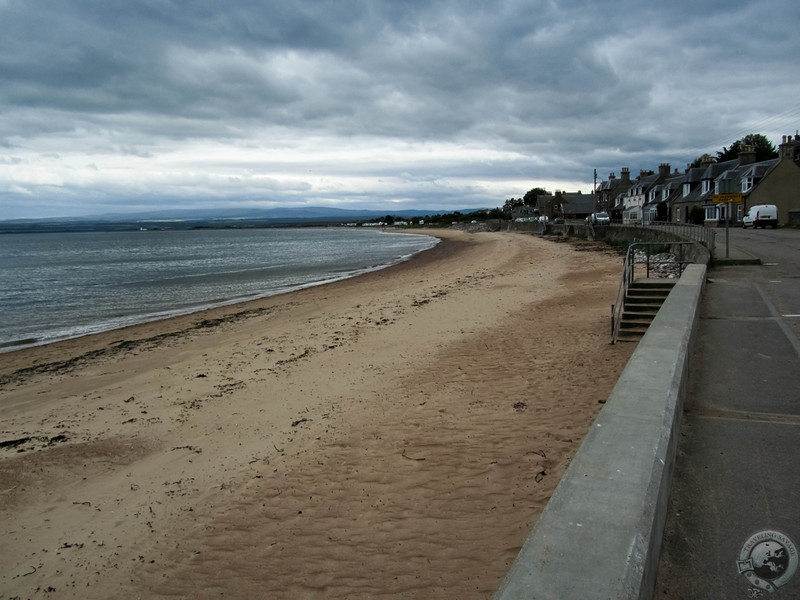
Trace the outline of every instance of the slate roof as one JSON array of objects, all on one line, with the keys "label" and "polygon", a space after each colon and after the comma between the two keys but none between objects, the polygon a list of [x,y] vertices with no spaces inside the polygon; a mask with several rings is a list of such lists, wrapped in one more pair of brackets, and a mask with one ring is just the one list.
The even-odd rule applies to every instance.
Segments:
[{"label": "slate roof", "polygon": [[562,203],[562,208],[565,215],[573,215],[590,214],[595,212],[595,200],[592,194],[561,193]]}]

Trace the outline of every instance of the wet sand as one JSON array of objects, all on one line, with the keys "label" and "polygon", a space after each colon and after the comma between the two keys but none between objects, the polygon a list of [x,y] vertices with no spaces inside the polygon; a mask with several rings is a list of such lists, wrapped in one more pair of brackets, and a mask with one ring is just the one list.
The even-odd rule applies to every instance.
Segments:
[{"label": "wet sand", "polygon": [[609,310],[619,283],[621,260],[615,253],[513,233],[468,233],[436,230],[443,243],[402,264],[352,279],[261,300],[0,355],[0,511],[4,543],[0,549],[0,591],[4,597],[43,598],[491,598],[633,350],[633,344],[609,345]]}]

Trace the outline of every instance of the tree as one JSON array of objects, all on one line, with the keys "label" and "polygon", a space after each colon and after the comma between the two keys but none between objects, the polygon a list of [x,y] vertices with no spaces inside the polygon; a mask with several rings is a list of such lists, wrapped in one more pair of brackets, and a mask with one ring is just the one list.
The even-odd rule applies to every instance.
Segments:
[{"label": "tree", "polygon": [[693,161],[690,166],[693,168],[696,167],[700,167],[702,164],[718,162],[716,158],[707,153],[705,153]]},{"label": "tree", "polygon": [[488,217],[488,213],[485,209],[481,209],[467,214],[465,220],[470,221],[476,220],[481,221],[485,221]]},{"label": "tree", "polygon": [[512,197],[512,198],[506,200],[503,206],[503,212],[507,218],[511,218],[513,208],[523,205],[524,203],[522,199],[516,199]]},{"label": "tree", "polygon": [[723,146],[723,150],[717,152],[717,161],[721,162],[738,158],[740,152],[747,146],[752,147],[756,154],[756,163],[778,157],[778,152],[772,143],[763,134],[749,134],[734,142],[729,148]]},{"label": "tree", "polygon": [[523,200],[524,204],[530,206],[535,206],[536,202],[537,196],[542,195],[550,195],[546,189],[539,187],[537,187],[530,190],[524,195]]}]

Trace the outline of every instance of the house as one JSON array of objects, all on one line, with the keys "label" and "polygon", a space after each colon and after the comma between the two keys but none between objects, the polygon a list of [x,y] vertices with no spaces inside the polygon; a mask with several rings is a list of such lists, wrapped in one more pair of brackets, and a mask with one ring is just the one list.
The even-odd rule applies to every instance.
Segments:
[{"label": "house", "polygon": [[[677,168],[674,173],[660,176],[660,182],[652,186],[647,193],[647,200],[642,207],[642,221],[646,224],[657,222],[668,222],[670,218],[669,201],[673,196],[677,195],[678,190],[682,190],[685,179],[685,174],[678,173]],[[666,167],[667,172],[669,169],[669,165],[661,165]]]},{"label": "house", "polygon": [[597,210],[611,213],[615,207],[616,199],[622,194],[628,191],[632,184],[630,177],[630,170],[624,166],[621,171],[620,178],[616,178],[615,173],[610,173],[608,180],[601,182],[596,191],[597,197]]},{"label": "house", "polygon": [[744,200],[758,182],[762,180],[778,162],[778,158],[756,163],[741,160],[739,165],[724,171],[714,179],[714,195],[727,194],[739,195],[741,202],[706,204],[704,223],[711,225],[716,225],[726,222],[740,222],[745,212],[745,204]]},{"label": "house", "polygon": [[719,187],[716,182],[719,177],[728,171],[739,166],[740,161],[736,159],[719,163],[715,162],[713,157],[705,155],[697,167],[688,166],[680,183],[680,187],[675,187],[667,202],[668,213],[672,222],[678,223],[699,224],[710,222],[711,210],[716,220],[720,208],[724,211],[724,207],[713,202],[714,195],[719,193]]},{"label": "house", "polygon": [[553,195],[543,195],[537,196],[537,208],[538,214],[545,216],[552,220],[557,217],[562,217],[566,219],[584,219],[595,211],[595,207],[596,203],[594,194],[582,194],[581,192],[571,193],[556,190]]},{"label": "house", "polygon": [[[661,163],[657,173],[642,170],[636,180],[631,180],[629,169],[623,168],[619,180],[613,173],[596,188],[596,210],[605,210],[614,219],[622,219],[624,223],[649,223],[659,221],[713,225],[728,222],[740,222],[749,207],[759,204],[775,204],[778,208],[779,224],[795,223],[800,225],[800,134],[782,136],[777,158],[757,162],[754,149],[744,146],[736,159],[717,163],[711,155],[703,155],[698,166],[687,166],[685,173],[671,172],[669,164]],[[587,210],[581,203],[581,210],[576,203],[571,207],[563,200],[576,196],[558,192],[553,196],[543,196],[536,199],[539,213],[550,217],[563,216],[570,218]],[[733,194],[734,202],[716,202],[721,194]]]},{"label": "house", "polygon": [[800,137],[797,133],[793,136],[782,136],[782,142],[778,147],[779,156],[775,163],[759,177],[759,171],[755,169],[742,172],[742,178],[740,183],[743,195],[742,215],[749,207],[760,204],[775,204],[778,208],[778,221],[781,226],[791,222],[791,215],[800,213]]},{"label": "house", "polygon": [[596,201],[593,194],[582,194],[580,191],[576,193],[557,192],[556,195],[561,206],[561,215],[566,219],[584,219],[596,211]]},{"label": "house", "polygon": [[[544,216],[551,220],[558,214],[560,217],[560,206],[556,205],[556,195],[538,195],[536,198],[536,210],[540,216]],[[561,193],[556,190],[556,194]]]},{"label": "house", "polygon": [[681,186],[680,191],[676,190],[668,201],[668,208],[672,223],[686,223],[703,224],[703,211],[702,206],[703,188],[702,179],[708,166],[714,162],[713,157],[706,155],[701,161],[700,166],[696,167],[687,166]]},{"label": "house", "polygon": [[538,217],[539,213],[537,207],[525,204],[520,205],[512,207],[512,219],[516,220],[521,218],[530,219]]},{"label": "house", "polygon": [[622,215],[624,223],[642,223],[644,220],[644,207],[648,200],[653,187],[663,182],[670,174],[670,165],[666,163],[662,163],[659,167],[658,173],[641,171],[639,175],[625,194],[621,197],[622,203]]},{"label": "house", "polygon": [[[681,195],[672,197],[670,213],[674,222],[692,222],[710,225],[719,225],[726,222],[739,223],[749,207],[758,204],[774,204],[778,206],[778,219],[780,224],[789,223],[791,210],[800,212],[800,135],[783,136],[778,158],[755,162],[755,153],[752,148],[744,147],[738,158],[720,163],[712,162],[709,156],[699,167],[687,169]],[[713,201],[721,194],[731,194],[740,201],[718,203]]]}]

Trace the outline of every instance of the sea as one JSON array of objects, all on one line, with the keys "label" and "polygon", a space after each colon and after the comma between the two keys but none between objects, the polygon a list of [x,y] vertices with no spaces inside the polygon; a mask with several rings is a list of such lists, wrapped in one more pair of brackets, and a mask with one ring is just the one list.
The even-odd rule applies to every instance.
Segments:
[{"label": "sea", "polygon": [[0,234],[0,353],[263,297],[351,277],[395,264],[434,246],[439,241],[431,236],[384,231],[376,228],[330,227],[322,228],[208,229],[199,230]]}]

